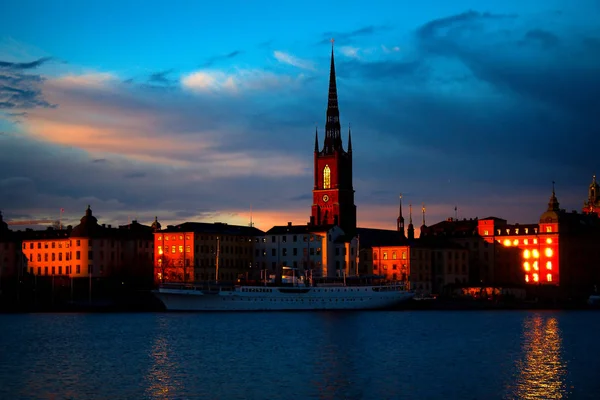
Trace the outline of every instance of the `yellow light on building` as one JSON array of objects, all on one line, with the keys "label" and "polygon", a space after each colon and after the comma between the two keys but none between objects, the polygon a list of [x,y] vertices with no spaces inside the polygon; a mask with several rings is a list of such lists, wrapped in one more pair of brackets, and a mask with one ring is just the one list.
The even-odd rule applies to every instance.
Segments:
[{"label": "yellow light on building", "polygon": [[537,249],[533,249],[532,252],[534,258],[539,258],[539,253]]},{"label": "yellow light on building", "polygon": [[533,244],[537,244],[538,242],[537,238],[534,238],[533,240]]},{"label": "yellow light on building", "polygon": [[552,269],[552,263],[551,261],[547,261],[546,266],[547,269],[550,270]]},{"label": "yellow light on building", "polygon": [[509,239],[505,239],[503,243],[504,245],[504,246],[508,247],[512,244],[511,243]]},{"label": "yellow light on building", "polygon": [[529,241],[527,240],[529,239],[524,239],[523,243],[526,245],[527,245]]},{"label": "yellow light on building", "polygon": [[539,280],[539,276],[536,272],[535,274],[534,272],[533,277],[534,282],[538,282]]},{"label": "yellow light on building", "polygon": [[547,274],[547,281],[550,282],[552,281],[552,274]]},{"label": "yellow light on building", "polygon": [[529,276],[527,275],[525,275],[525,281],[528,282],[529,282]]},{"label": "yellow light on building", "polygon": [[516,239],[513,241],[513,245],[517,246],[519,243],[518,239]]},{"label": "yellow light on building", "polygon": [[539,266],[538,261],[534,261],[533,263],[533,267],[536,271],[539,270]]},{"label": "yellow light on building", "polygon": [[551,244],[552,243],[552,239],[551,238],[547,238],[546,241],[547,244]]},{"label": "yellow light on building", "polygon": [[545,252],[546,257],[552,257],[553,253],[552,249],[551,248],[547,248],[546,247]]},{"label": "yellow light on building", "polygon": [[527,261],[523,263],[523,266],[525,271],[529,271],[530,270],[530,266],[529,261],[528,263]]},{"label": "yellow light on building", "polygon": [[527,248],[525,251],[524,249],[523,256],[525,259],[529,259],[531,255],[529,250]]}]

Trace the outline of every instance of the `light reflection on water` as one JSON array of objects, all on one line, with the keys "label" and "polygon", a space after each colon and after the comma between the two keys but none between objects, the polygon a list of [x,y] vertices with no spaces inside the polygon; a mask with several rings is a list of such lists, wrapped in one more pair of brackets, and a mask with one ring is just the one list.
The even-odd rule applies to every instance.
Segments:
[{"label": "light reflection on water", "polygon": [[539,314],[523,320],[522,348],[523,357],[516,362],[516,377],[514,395],[521,399],[563,399],[569,396],[566,382],[567,364],[562,355],[562,335],[557,318],[553,316],[545,317]]},{"label": "light reflection on water", "polygon": [[600,369],[600,343],[597,339],[600,323],[597,313],[465,312],[397,312],[283,313],[138,314],[88,314],[0,315],[0,399],[193,399],[391,399],[532,399],[595,398],[600,389],[597,373]]}]

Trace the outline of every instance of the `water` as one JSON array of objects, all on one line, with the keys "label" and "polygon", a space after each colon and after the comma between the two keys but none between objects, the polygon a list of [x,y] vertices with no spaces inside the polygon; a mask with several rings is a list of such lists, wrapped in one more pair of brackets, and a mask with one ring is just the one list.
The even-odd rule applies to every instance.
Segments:
[{"label": "water", "polygon": [[445,312],[337,312],[93,314],[44,314],[0,315],[0,399],[379,399],[527,399],[596,398],[600,390],[600,312],[529,312],[525,311]]}]

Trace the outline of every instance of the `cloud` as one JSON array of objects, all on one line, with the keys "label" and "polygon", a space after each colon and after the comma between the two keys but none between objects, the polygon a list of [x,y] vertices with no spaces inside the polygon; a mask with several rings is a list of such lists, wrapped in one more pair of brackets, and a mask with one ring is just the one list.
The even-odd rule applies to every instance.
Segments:
[{"label": "cloud", "polygon": [[298,58],[288,53],[283,52],[279,51],[274,51],[273,56],[280,62],[291,65],[295,67],[303,69],[314,70],[314,66],[312,62]]},{"label": "cloud", "polygon": [[173,83],[174,81],[166,77],[168,75],[174,71],[170,69],[153,73],[148,77],[148,81],[152,83],[155,83],[168,85]]},{"label": "cloud", "polygon": [[381,26],[369,25],[349,32],[329,31],[322,34],[322,38],[319,42],[319,44],[325,44],[329,43],[333,38],[336,43],[345,44],[349,44],[355,39],[360,37],[369,36],[385,32],[391,29],[389,26]]},{"label": "cloud", "polygon": [[[0,61],[0,109],[22,110],[37,107],[54,107],[55,105],[47,102],[42,94],[41,86],[45,79],[41,75],[26,73],[22,70],[32,69],[44,63],[47,59],[43,58],[32,62],[26,62],[20,63]],[[14,118],[16,113],[12,113]]]},{"label": "cloud", "polygon": [[236,50],[229,53],[223,55],[219,55],[211,57],[199,67],[203,68],[207,68],[211,67],[221,61],[232,59],[239,56],[243,54],[244,52],[240,50]]},{"label": "cloud", "polygon": [[551,32],[539,29],[533,29],[526,32],[524,39],[524,43],[532,42],[540,45],[545,48],[549,48],[557,46],[559,43],[559,39],[556,35]]},{"label": "cloud", "polygon": [[388,48],[387,46],[383,45],[381,45],[381,48],[384,53],[388,54],[398,52],[400,51],[400,47],[399,46],[395,46]]},{"label": "cloud", "polygon": [[344,56],[354,58],[358,58],[360,49],[358,47],[346,46],[340,46],[339,50]]},{"label": "cloud", "polygon": [[53,59],[50,57],[43,57],[34,61],[28,62],[14,62],[0,61],[0,68],[6,68],[10,69],[19,70],[31,69],[36,68],[49,61]]},{"label": "cloud", "polygon": [[241,91],[260,91],[277,89],[286,86],[296,86],[304,77],[301,75],[295,78],[287,75],[279,75],[272,72],[257,69],[249,70],[242,70],[231,73],[226,73],[222,71],[214,70],[203,70],[192,72],[182,77],[181,82],[183,88],[197,92],[208,92],[237,93]]}]

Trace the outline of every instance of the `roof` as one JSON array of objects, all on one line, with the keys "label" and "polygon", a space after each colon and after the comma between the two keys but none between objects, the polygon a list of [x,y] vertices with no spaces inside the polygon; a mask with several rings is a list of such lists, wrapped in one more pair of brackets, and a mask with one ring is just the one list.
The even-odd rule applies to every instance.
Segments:
[{"label": "roof", "polygon": [[293,234],[305,234],[317,232],[327,232],[337,225],[293,225],[289,224],[282,226],[275,226],[268,230],[265,234],[270,235]]},{"label": "roof", "polygon": [[367,247],[386,246],[395,246],[408,245],[408,241],[398,230],[390,230],[367,228],[357,228],[356,232],[359,237],[360,245],[361,248]]},{"label": "roof", "polygon": [[411,243],[410,246],[412,248],[419,248],[442,249],[467,249],[459,244],[453,241],[446,237],[434,236],[436,237],[427,237],[418,239]]},{"label": "roof", "polygon": [[212,234],[247,236],[260,236],[264,235],[264,232],[254,227],[246,226],[231,225],[219,222],[213,223],[191,222],[186,222],[175,226],[171,225],[167,226],[167,228],[156,232],[159,233],[182,232],[188,232]]}]

